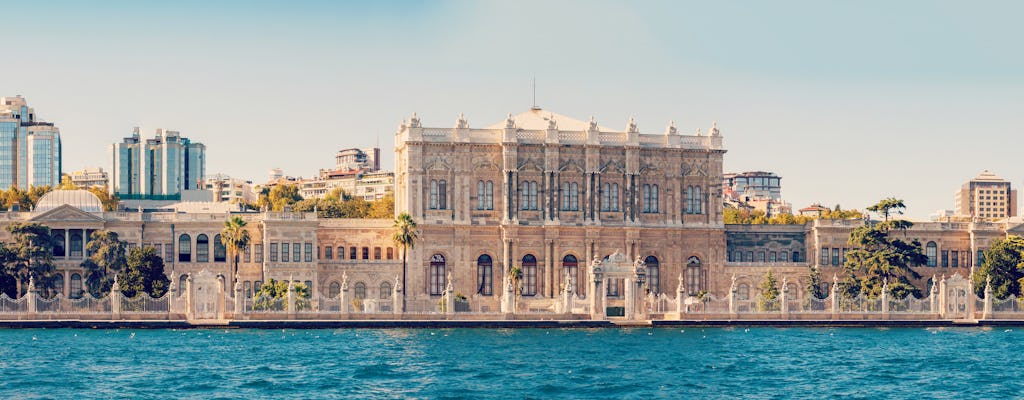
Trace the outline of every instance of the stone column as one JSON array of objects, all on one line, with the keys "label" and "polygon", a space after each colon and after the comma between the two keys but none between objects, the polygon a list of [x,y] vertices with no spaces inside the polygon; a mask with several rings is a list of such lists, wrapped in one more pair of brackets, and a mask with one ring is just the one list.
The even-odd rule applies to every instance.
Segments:
[{"label": "stone column", "polygon": [[347,317],[349,314],[349,288],[347,276],[347,272],[344,272],[342,276],[341,289],[339,296],[340,305],[339,309],[342,316]]},{"label": "stone column", "polygon": [[403,314],[402,305],[402,297],[404,297],[404,292],[401,290],[402,288],[400,277],[396,274],[395,281],[395,289],[392,296],[393,303],[392,308],[392,313],[397,314]]},{"label": "stone column", "polygon": [[501,312],[507,314],[514,314],[514,302],[515,290],[513,286],[512,279],[507,274],[504,280],[503,289],[503,295],[501,299]]},{"label": "stone column", "polygon": [[780,313],[783,318],[788,318],[789,314],[788,303],[788,291],[789,293],[787,278],[783,277],[781,294],[780,299]]},{"label": "stone column", "polygon": [[121,297],[122,299],[121,289],[116,274],[114,280],[109,297],[109,301],[111,302],[111,307],[112,319],[116,320],[121,319]]},{"label": "stone column", "polygon": [[[26,290],[25,298],[27,303],[27,312],[34,315],[37,311],[37,307],[36,300],[37,297],[35,285],[34,276],[30,275],[28,286]],[[115,285],[116,283],[116,277],[115,279]]]},{"label": "stone column", "polygon": [[[686,311],[684,302],[685,300],[685,289],[682,272],[680,273],[678,279],[677,294],[676,299],[676,310],[679,315],[681,320],[682,313],[683,315]],[[733,305],[730,298],[730,309],[733,313]]]},{"label": "stone column", "polygon": [[992,314],[992,296],[991,281],[991,277],[989,274],[986,278],[986,285],[984,291],[984,300],[983,313],[982,318],[985,319],[991,318]]},{"label": "stone column", "polygon": [[839,307],[839,293],[838,280],[836,275],[834,273],[831,295],[831,310],[833,319],[837,319],[840,310]]},{"label": "stone column", "polygon": [[[222,276],[218,285],[217,286],[217,320],[223,320],[225,315],[225,290],[226,280]],[[213,259],[211,256],[211,260]]]},{"label": "stone column", "polygon": [[447,284],[445,290],[444,298],[445,310],[445,314],[450,317],[454,314],[454,300],[455,296],[451,273],[449,271],[447,278]]},{"label": "stone column", "polygon": [[64,249],[65,253],[64,258],[66,260],[70,259],[71,248],[70,247],[70,229],[65,229],[64,232],[65,238],[64,245]]},{"label": "stone column", "polygon": [[635,306],[636,302],[635,295],[636,293],[634,281],[633,277],[626,277],[624,280],[625,312],[624,317],[628,320],[635,320]]},{"label": "stone column", "polygon": [[604,297],[601,277],[597,276],[592,279],[591,284],[590,302],[591,312],[591,320],[603,320],[604,318],[603,299]]},{"label": "stone column", "polygon": [[242,289],[241,282],[236,278],[234,286],[234,316],[240,316],[245,313],[244,306],[244,295]]},{"label": "stone column", "polygon": [[889,293],[887,279],[883,284],[881,296],[880,295],[881,309],[883,319],[888,319],[889,315]]},{"label": "stone column", "polygon": [[186,309],[185,311],[186,319],[192,319],[194,315],[194,294],[192,288],[192,278],[190,272],[187,276],[185,284]]}]

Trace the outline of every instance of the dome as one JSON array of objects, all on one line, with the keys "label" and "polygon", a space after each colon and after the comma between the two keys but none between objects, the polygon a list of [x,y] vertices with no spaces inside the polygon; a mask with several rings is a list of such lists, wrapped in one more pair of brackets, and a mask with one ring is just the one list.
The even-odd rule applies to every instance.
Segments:
[{"label": "dome", "polygon": [[98,197],[92,193],[86,190],[54,190],[45,194],[37,203],[34,211],[39,212],[44,212],[49,211],[64,205],[68,205],[87,212],[102,212],[103,208],[102,203]]}]

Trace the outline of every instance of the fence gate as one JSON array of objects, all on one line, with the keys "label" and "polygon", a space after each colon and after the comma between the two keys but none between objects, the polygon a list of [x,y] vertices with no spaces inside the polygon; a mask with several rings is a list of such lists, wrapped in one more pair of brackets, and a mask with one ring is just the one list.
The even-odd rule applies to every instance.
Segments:
[{"label": "fence gate", "polygon": [[946,314],[947,318],[962,319],[967,317],[969,307],[968,303],[974,299],[970,295],[971,286],[970,282],[959,275],[960,274],[956,274],[946,280],[945,290],[946,300]]},{"label": "fence gate", "polygon": [[219,319],[220,302],[222,301],[220,290],[220,282],[218,278],[204,269],[198,273],[192,278],[193,314],[195,319]]}]

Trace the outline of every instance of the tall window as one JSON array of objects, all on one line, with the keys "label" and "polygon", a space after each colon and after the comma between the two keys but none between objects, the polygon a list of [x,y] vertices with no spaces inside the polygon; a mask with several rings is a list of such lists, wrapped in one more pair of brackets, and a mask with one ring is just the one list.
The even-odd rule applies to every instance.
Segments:
[{"label": "tall window", "polygon": [[523,285],[523,289],[522,294],[525,296],[534,296],[537,292],[537,261],[534,255],[530,254],[524,256],[522,261]]},{"label": "tall window", "polygon": [[737,287],[737,294],[736,296],[738,300],[749,300],[749,293],[750,287],[746,284],[739,284]]},{"label": "tall window", "polygon": [[191,262],[191,237],[187,234],[183,234],[179,236],[178,247],[178,262]]},{"label": "tall window", "polygon": [[562,272],[560,278],[564,280],[567,274],[569,276],[570,282],[562,282],[567,283],[572,286],[577,295],[581,294],[581,283],[578,275],[579,271],[578,264],[578,259],[573,255],[570,254],[563,257],[562,264]]},{"label": "tall window", "polygon": [[492,258],[486,254],[478,256],[477,265],[477,294],[489,296],[493,294],[493,267]]},{"label": "tall window", "polygon": [[687,287],[689,295],[697,295],[701,287],[700,283],[701,271],[701,262],[699,258],[695,256],[690,256],[687,261]]},{"label": "tall window", "polygon": [[688,214],[702,214],[703,203],[702,198],[702,190],[700,186],[688,186],[686,190],[686,208],[685,212]]},{"label": "tall window", "polygon": [[796,251],[792,252],[792,262],[801,262],[800,253],[799,251]]},{"label": "tall window", "polygon": [[350,259],[354,260],[357,259],[357,251],[358,251],[357,247],[353,246],[354,247],[350,247],[349,258]]},{"label": "tall window", "polygon": [[290,250],[291,248],[289,243],[282,243],[281,246],[281,262],[289,262],[290,260]]},{"label": "tall window", "polygon": [[430,209],[447,209],[447,187],[446,180],[430,180]]},{"label": "tall window", "polygon": [[354,286],[354,298],[359,299],[361,300],[366,298],[366,287],[365,283],[361,282],[357,282]]},{"label": "tall window", "polygon": [[70,283],[70,293],[67,295],[71,298],[78,298],[82,297],[83,291],[83,283],[81,275],[77,274],[71,274]]},{"label": "tall window", "polygon": [[334,281],[330,283],[328,292],[329,298],[333,299],[338,297],[340,295],[341,287],[339,282],[335,281]]},{"label": "tall window", "polygon": [[945,267],[949,267],[949,254],[948,250],[942,250],[941,253],[941,266],[945,268]]},{"label": "tall window", "polygon": [[604,183],[602,189],[602,202],[601,211],[619,211],[619,185],[616,183]]},{"label": "tall window", "polygon": [[341,246],[338,246],[337,249],[337,259],[339,260],[343,260],[345,257],[345,247]]},{"label": "tall window", "polygon": [[186,282],[187,284],[188,275],[184,274],[183,274],[179,276],[178,287],[178,292],[179,296],[185,296]]},{"label": "tall window", "polygon": [[537,181],[522,181],[520,187],[521,210],[539,210],[538,203]]},{"label": "tall window", "polygon": [[53,278],[51,285],[53,289],[54,294],[64,295],[64,279],[62,274],[56,274]]},{"label": "tall window", "polygon": [[220,234],[216,234],[214,238],[214,262],[226,262],[226,246],[222,243]]},{"label": "tall window", "polygon": [[643,187],[643,213],[659,213],[659,190],[658,185],[645,184]]},{"label": "tall window", "polygon": [[575,182],[566,182],[562,184],[561,204],[561,210],[566,211],[579,211],[579,201],[578,184]]},{"label": "tall window", "polygon": [[251,254],[253,250],[253,246],[247,246],[247,247],[243,252],[243,262],[247,263],[251,262]]},{"label": "tall window", "polygon": [[271,242],[269,248],[270,253],[269,256],[269,261],[272,262],[277,262],[279,259],[279,243],[275,243]]},{"label": "tall window", "polygon": [[838,248],[832,248],[832,266],[836,266],[840,265],[840,249]]},{"label": "tall window", "polygon": [[55,230],[53,235],[53,239],[54,244],[53,249],[53,257],[64,257],[66,253],[65,252],[65,234],[63,230]]},{"label": "tall window", "polygon": [[81,232],[74,232],[70,234],[70,254],[72,258],[81,258],[83,249],[83,237]]},{"label": "tall window", "polygon": [[362,247],[361,249],[362,255],[362,259],[364,260],[368,260],[369,258],[369,247]]},{"label": "tall window", "polygon": [[381,260],[382,258],[382,251],[381,247],[374,247],[374,259],[377,260]]},{"label": "tall window", "polygon": [[646,257],[644,262],[646,263],[649,290],[656,295],[660,293],[660,275],[659,260],[655,256],[651,255]]},{"label": "tall window", "polygon": [[209,240],[208,236],[204,234],[197,235],[196,251],[197,255],[197,262],[209,262]]},{"label": "tall window", "polygon": [[430,295],[442,295],[445,288],[446,261],[444,256],[440,254],[434,254],[430,260],[429,272],[430,280]]},{"label": "tall window", "polygon": [[821,248],[820,257],[820,265],[824,266],[829,265],[829,248],[827,247],[823,247]]},{"label": "tall window", "polygon": [[383,300],[390,299],[392,294],[392,285],[387,281],[385,281],[380,284],[379,293],[379,298]]},{"label": "tall window", "polygon": [[778,261],[783,262],[788,262],[790,261],[788,252],[786,251],[780,251],[778,257]]},{"label": "tall window", "polygon": [[254,244],[253,247],[254,258],[254,262],[258,263],[262,263],[264,259],[263,250],[263,244]]},{"label": "tall window", "polygon": [[313,255],[312,243],[305,243],[304,246],[304,261],[307,262],[312,262],[313,258],[312,253]]},{"label": "tall window", "polygon": [[333,258],[333,247],[329,246],[325,246],[324,249],[325,255],[324,253],[324,258],[329,260]]},{"label": "tall window", "polygon": [[295,262],[300,262],[301,260],[301,253],[302,249],[300,247],[300,243],[293,243],[293,256],[292,261]]},{"label": "tall window", "polygon": [[927,266],[930,267],[937,267],[937,246],[935,242],[928,242],[926,246]]},{"label": "tall window", "polygon": [[494,210],[493,199],[493,181],[478,181],[477,196],[477,210]]}]

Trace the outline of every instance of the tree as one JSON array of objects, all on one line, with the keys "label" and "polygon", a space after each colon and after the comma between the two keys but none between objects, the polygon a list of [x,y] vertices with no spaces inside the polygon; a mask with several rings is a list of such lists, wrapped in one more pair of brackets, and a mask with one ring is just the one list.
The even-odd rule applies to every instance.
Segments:
[{"label": "tree", "polygon": [[901,214],[905,206],[901,199],[887,198],[867,208],[885,217],[884,221],[876,223],[868,223],[853,230],[849,237],[848,244],[856,248],[848,252],[844,264],[854,272],[861,272],[865,274],[860,281],[862,293],[871,298],[877,298],[881,293],[883,287],[887,284],[891,295],[901,299],[911,294],[920,297],[920,289],[914,286],[910,280],[922,277],[911,267],[927,263],[928,258],[923,251],[923,245],[916,239],[909,242],[891,236],[893,231],[901,231],[906,237],[906,230],[913,226],[912,222],[904,220],[890,220],[891,214]]},{"label": "tree", "polygon": [[370,205],[370,209],[367,218],[384,219],[393,217],[395,212],[394,204],[394,197],[393,193],[389,193],[380,199],[373,201]]},{"label": "tree", "polygon": [[778,283],[771,268],[769,268],[766,273],[764,278],[760,284],[761,295],[758,300],[758,309],[761,311],[771,311],[778,310],[778,305],[775,301],[779,295]]},{"label": "tree", "polygon": [[402,249],[402,311],[405,312],[406,308],[406,298],[407,284],[406,280],[407,270],[407,254],[408,250],[414,248],[415,242],[419,235],[416,223],[408,212],[403,212],[396,217],[393,225],[394,231],[392,239],[394,243]]},{"label": "tree", "polygon": [[40,286],[45,289],[47,280],[55,268],[52,262],[52,255],[54,243],[49,227],[36,223],[14,223],[6,227],[7,231],[12,234],[13,242],[8,249],[9,262],[4,265],[7,273],[16,279],[16,293],[19,295],[23,294],[23,285],[28,283],[31,276],[39,278]]},{"label": "tree", "polygon": [[286,208],[304,199],[301,196],[297,185],[289,184],[278,184],[269,190],[267,197],[268,204],[271,210],[277,212],[282,211]]},{"label": "tree", "polygon": [[[284,310],[286,306],[289,282],[285,281],[280,281],[272,279],[263,284],[254,295],[254,301],[253,306],[254,310]],[[303,283],[294,283],[293,287],[295,294],[296,310],[310,309],[310,304],[309,300],[310,296],[309,288]],[[344,307],[348,305],[341,305]]]},{"label": "tree", "polygon": [[127,262],[126,254],[127,244],[120,240],[116,232],[100,230],[92,233],[86,247],[90,256],[81,263],[86,273],[86,285],[89,292],[93,297],[99,298],[104,296],[110,292],[113,281],[113,276],[124,270]]},{"label": "tree", "polygon": [[106,187],[99,187],[96,186],[86,189],[91,193],[97,196],[101,202],[103,207],[104,211],[116,211],[120,200],[121,199],[117,196],[109,193]]},{"label": "tree", "polygon": [[815,265],[811,265],[807,283],[805,290],[809,299],[811,298],[820,300],[827,297],[821,277],[819,269]]},{"label": "tree", "polygon": [[245,228],[247,224],[245,220],[239,216],[234,216],[225,222],[225,226],[221,233],[221,241],[233,261],[233,267],[231,277],[231,291],[238,277],[238,272],[239,254],[247,249],[251,238],[250,233]]},{"label": "tree", "polygon": [[126,267],[117,275],[120,288],[123,295],[130,298],[144,293],[154,298],[162,297],[167,291],[171,282],[164,272],[164,263],[154,247],[147,246],[139,248],[132,248],[129,252],[126,262]]},{"label": "tree", "polygon": [[70,175],[66,174],[62,174],[61,181],[57,188],[59,190],[73,190],[78,189],[78,186],[74,184],[72,180]]},{"label": "tree", "polygon": [[1010,235],[1003,239],[995,240],[990,247],[984,254],[984,261],[971,277],[974,290],[978,296],[984,296],[984,291],[988,278],[991,277],[992,293],[996,298],[1004,299],[1012,295],[1020,295],[1020,290],[1024,276],[1024,238],[1014,235]]}]

